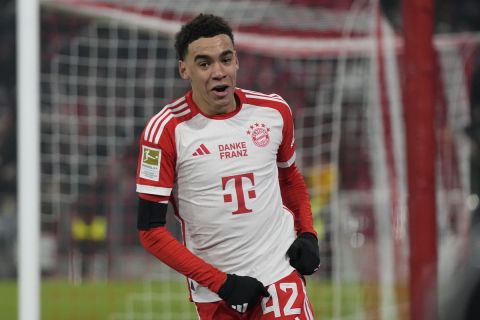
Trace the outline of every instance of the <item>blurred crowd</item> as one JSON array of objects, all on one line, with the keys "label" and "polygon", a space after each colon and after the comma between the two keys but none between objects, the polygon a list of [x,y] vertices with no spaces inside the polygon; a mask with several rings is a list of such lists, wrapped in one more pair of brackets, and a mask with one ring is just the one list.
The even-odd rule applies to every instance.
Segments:
[{"label": "blurred crowd", "polygon": [[[0,0],[0,48],[0,260],[5,261],[13,261],[15,258],[14,248],[11,241],[16,237],[16,139],[16,127],[15,122],[16,116],[16,106],[15,85],[16,81],[15,56],[16,51],[15,42],[15,13],[14,2],[9,0]],[[14,264],[10,263],[4,264],[3,262],[0,266],[0,278],[12,276],[15,272]]]}]

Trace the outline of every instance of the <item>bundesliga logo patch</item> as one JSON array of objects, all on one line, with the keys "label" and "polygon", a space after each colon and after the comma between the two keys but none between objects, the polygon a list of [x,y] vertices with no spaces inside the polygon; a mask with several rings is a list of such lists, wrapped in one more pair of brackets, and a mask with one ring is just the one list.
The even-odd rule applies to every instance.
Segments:
[{"label": "bundesliga logo patch", "polygon": [[159,181],[160,168],[161,150],[159,149],[151,148],[143,145],[142,150],[142,158],[139,176],[142,178],[155,181]]},{"label": "bundesliga logo patch", "polygon": [[250,126],[246,133],[251,136],[252,140],[255,145],[259,147],[263,147],[267,146],[270,141],[270,135],[269,137],[270,128],[266,127],[267,126],[263,123],[259,124],[260,123],[256,123],[251,125]]}]

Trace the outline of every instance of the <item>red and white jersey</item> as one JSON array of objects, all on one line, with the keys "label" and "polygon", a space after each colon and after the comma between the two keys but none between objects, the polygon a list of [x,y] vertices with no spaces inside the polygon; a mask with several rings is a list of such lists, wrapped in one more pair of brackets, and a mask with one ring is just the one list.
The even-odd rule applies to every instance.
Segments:
[{"label": "red and white jersey", "polygon": [[[159,196],[173,203],[183,231],[184,243],[191,252],[224,272],[255,277],[265,285],[271,284],[288,275],[294,270],[290,265],[286,255],[287,250],[296,237],[293,215],[282,203],[277,167],[289,167],[294,163],[295,157],[294,131],[291,110],[285,101],[278,95],[269,95],[237,88],[235,92],[237,107],[235,111],[225,115],[209,116],[202,114],[194,103],[190,92],[168,105],[149,120],[141,137],[141,148],[137,173],[137,192]],[[220,300],[217,294],[189,279],[192,297],[195,302],[210,302]]]}]

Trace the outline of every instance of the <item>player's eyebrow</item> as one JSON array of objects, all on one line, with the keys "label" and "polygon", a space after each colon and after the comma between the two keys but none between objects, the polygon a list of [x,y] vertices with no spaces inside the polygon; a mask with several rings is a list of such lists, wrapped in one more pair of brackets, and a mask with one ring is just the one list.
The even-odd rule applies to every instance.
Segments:
[{"label": "player's eyebrow", "polygon": [[227,55],[235,53],[232,51],[234,50],[229,50],[231,49],[223,51],[220,55],[222,57]]},{"label": "player's eyebrow", "polygon": [[[199,60],[209,60],[213,59],[210,57],[212,56],[201,54],[194,56],[194,60],[195,62]],[[224,57],[230,54],[232,54],[234,53],[233,50],[232,50],[229,49],[224,51],[218,56],[223,57]]]},{"label": "player's eyebrow", "polygon": [[195,62],[199,60],[209,60],[212,58],[208,55],[204,55],[201,54],[197,55],[194,57],[194,60]]},{"label": "player's eyebrow", "polygon": [[224,57],[230,55],[234,53],[234,51],[229,49],[230,50],[227,50],[223,51],[220,55],[220,57]]}]

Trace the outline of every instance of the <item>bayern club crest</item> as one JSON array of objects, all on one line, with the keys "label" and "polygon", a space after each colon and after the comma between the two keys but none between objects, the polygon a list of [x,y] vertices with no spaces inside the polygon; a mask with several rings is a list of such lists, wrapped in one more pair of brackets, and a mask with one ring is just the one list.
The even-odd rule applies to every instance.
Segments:
[{"label": "bayern club crest", "polygon": [[253,142],[256,146],[260,147],[264,147],[268,145],[270,141],[270,128],[269,128],[263,123],[258,123],[258,122],[249,126],[249,128],[246,133],[251,136]]}]

